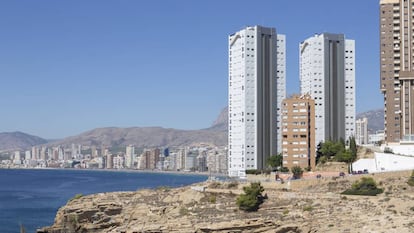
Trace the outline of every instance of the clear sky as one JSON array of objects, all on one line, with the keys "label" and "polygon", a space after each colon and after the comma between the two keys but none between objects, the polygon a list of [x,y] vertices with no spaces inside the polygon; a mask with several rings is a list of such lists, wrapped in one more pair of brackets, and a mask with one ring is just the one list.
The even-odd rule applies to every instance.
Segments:
[{"label": "clear sky", "polygon": [[228,51],[228,35],[240,30],[246,26],[259,25],[276,28],[277,32],[286,35],[287,45],[287,94],[299,93],[298,48],[300,42],[316,33],[344,33],[347,38],[356,40],[356,69],[357,113],[383,107],[383,99],[379,89],[379,1],[375,0],[303,0],[299,1],[285,0],[257,0],[253,1],[233,0],[81,0],[70,1],[42,0],[0,1],[0,132],[21,131],[50,139],[71,136],[99,127],[109,127],[158,126],[183,129],[197,129],[209,127],[227,103]]}]

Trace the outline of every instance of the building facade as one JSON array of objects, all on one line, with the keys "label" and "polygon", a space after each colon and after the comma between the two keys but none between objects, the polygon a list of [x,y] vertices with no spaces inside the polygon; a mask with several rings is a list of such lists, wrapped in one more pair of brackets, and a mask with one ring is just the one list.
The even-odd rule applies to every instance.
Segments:
[{"label": "building facade", "polygon": [[414,0],[380,0],[380,44],[381,72],[380,79],[381,91],[384,95],[385,127],[384,125],[386,143],[394,143],[403,140],[407,140],[414,141],[413,137],[414,133],[414,53],[413,49],[414,35],[413,31],[414,27],[413,23],[414,11],[413,6]]},{"label": "building facade", "polygon": [[282,104],[282,145],[283,167],[287,167],[290,169],[295,166],[299,166],[302,168],[308,168],[314,169],[316,165],[315,133],[315,102],[309,94],[301,96],[297,95],[290,98],[285,99]]},{"label": "building facade", "polygon": [[229,176],[245,177],[245,169],[263,169],[266,165],[266,159],[281,150],[280,118],[282,100],[286,97],[285,78],[286,63],[285,54],[285,36],[276,34],[276,29],[257,26],[246,28],[229,36],[229,78],[228,82],[229,92],[229,115],[228,141],[229,145],[228,152],[228,168]]},{"label": "building facade", "polygon": [[368,144],[368,119],[365,117],[361,119],[356,120],[356,127],[355,140],[358,145]]},{"label": "building facade", "polygon": [[130,169],[133,168],[134,168],[135,154],[135,147],[132,145],[128,145],[130,146],[126,146],[125,161],[125,167]]},{"label": "building facade", "polygon": [[351,136],[355,135],[355,44],[354,40],[347,40],[343,34],[329,34],[325,33],[316,35],[307,39],[300,44],[300,82],[302,95],[310,94],[315,103],[315,128],[316,132],[315,145],[327,140],[338,141],[342,139],[346,141]]}]

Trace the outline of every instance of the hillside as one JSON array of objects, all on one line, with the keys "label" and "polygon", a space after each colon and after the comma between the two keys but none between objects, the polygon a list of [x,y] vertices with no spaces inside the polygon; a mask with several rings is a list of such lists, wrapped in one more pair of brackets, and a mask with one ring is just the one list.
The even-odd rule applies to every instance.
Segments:
[{"label": "hillside", "polygon": [[0,133],[0,151],[17,150],[22,150],[27,149],[35,145],[37,145],[47,143],[47,140],[44,139],[39,137],[20,132],[3,132],[5,133]]},{"label": "hillside", "polygon": [[[60,140],[49,142],[48,146],[79,144],[90,146],[94,145],[99,146],[103,145],[110,147],[126,146],[131,144],[140,147],[154,147],[177,146],[187,146],[201,144],[206,144],[218,146],[223,146],[227,145],[228,111],[228,107],[225,107],[214,122],[211,127],[205,129],[195,130],[182,130],[158,127],[141,127],[119,128],[115,127],[101,128],[94,129],[83,133]],[[48,143],[45,139],[19,132],[12,133],[0,133],[0,151],[31,148],[31,146]],[[368,117],[368,127],[371,133],[384,128],[384,124],[383,110],[379,109],[358,114],[356,119]]]},{"label": "hillside", "polygon": [[209,129],[209,130],[226,131],[228,130],[228,107],[225,107],[220,113],[216,120],[214,121],[212,125]]},{"label": "hillside", "polygon": [[368,120],[368,128],[369,132],[374,133],[378,130],[383,130],[384,128],[384,110],[382,109],[376,109],[378,110],[373,110],[357,114],[356,119],[360,119],[366,117]]},{"label": "hillside", "polygon": [[209,129],[197,130],[184,130],[170,129],[159,127],[140,127],[122,128],[110,127],[108,128],[100,128],[85,132],[79,135],[70,137],[48,144],[49,146],[60,145],[80,144],[88,146],[100,146],[102,145],[112,147],[131,145],[135,145],[137,147],[153,147],[176,146],[186,146],[200,144],[206,144],[219,146],[223,146],[227,144],[227,133],[223,131]]}]

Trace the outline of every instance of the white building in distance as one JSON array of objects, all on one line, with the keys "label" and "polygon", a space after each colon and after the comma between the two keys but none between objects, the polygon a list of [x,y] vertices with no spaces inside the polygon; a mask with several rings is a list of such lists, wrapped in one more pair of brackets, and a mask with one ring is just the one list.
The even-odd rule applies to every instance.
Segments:
[{"label": "white building in distance", "polygon": [[342,139],[346,141],[351,136],[355,135],[355,41],[346,39],[343,34],[329,34],[325,33],[313,36],[300,43],[300,68],[301,94],[310,94],[315,101],[315,116],[316,144],[322,141],[329,140],[338,141]]},{"label": "white building in distance", "polygon": [[252,169],[262,169],[266,167],[266,160],[269,156],[274,155],[281,151],[281,102],[286,96],[286,90],[285,77],[286,73],[285,36],[277,34],[275,29],[258,26],[248,27],[229,36],[229,78],[228,82],[229,92],[229,127],[228,170],[229,176],[238,177],[245,177],[245,170]]},{"label": "white building in distance", "polygon": [[368,119],[365,117],[361,119],[356,120],[356,129],[355,136],[356,144],[360,145],[367,144],[368,144]]},{"label": "white building in distance", "polygon": [[130,146],[126,146],[125,161],[125,167],[128,168],[134,168],[135,152],[135,147],[132,145],[128,145]]}]

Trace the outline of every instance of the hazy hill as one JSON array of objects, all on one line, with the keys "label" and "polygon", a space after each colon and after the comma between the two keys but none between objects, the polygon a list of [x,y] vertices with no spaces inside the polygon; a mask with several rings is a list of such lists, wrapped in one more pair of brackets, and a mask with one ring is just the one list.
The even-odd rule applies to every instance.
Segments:
[{"label": "hazy hill", "polygon": [[220,113],[216,120],[215,120],[210,128],[208,128],[209,130],[226,131],[227,133],[228,127],[228,107],[225,107]]},{"label": "hazy hill", "polygon": [[99,146],[103,145],[105,146],[114,147],[130,145],[134,145],[138,147],[151,147],[174,146],[183,146],[194,145],[204,143],[213,145],[222,146],[227,144],[227,133],[224,131],[220,131],[208,129],[200,130],[184,130],[170,129],[158,127],[141,127],[121,128],[111,127],[109,128],[100,128],[89,131],[76,136],[69,137],[65,139],[48,144],[51,145],[61,145],[80,144],[90,146],[94,145]]},{"label": "hazy hill", "polygon": [[384,129],[384,110],[382,109],[376,109],[378,110],[373,110],[357,114],[356,118],[359,119],[366,117],[368,120],[368,129],[371,133],[375,133],[375,131]]},{"label": "hazy hill", "polygon": [[[79,144],[91,146],[91,145],[100,146],[102,145],[110,147],[125,146],[131,144],[140,147],[186,146],[201,144],[207,144],[219,146],[227,145],[228,109],[226,106],[221,112],[218,117],[209,128],[198,130],[182,130],[158,127],[140,127],[120,128],[112,127],[95,129],[82,133],[78,135],[69,137],[62,140],[58,140],[48,143],[49,146]],[[0,151],[19,149],[23,150],[35,145],[46,144],[47,140],[34,136],[18,132],[11,133],[0,133]],[[384,114],[382,109],[378,109],[357,114],[357,119],[367,117],[369,130],[373,132],[384,128]]]},{"label": "hazy hill", "polygon": [[20,132],[3,132],[5,133],[0,133],[0,151],[15,150],[22,150],[27,149],[35,145],[37,145],[47,143],[47,140],[44,139],[39,137]]}]

